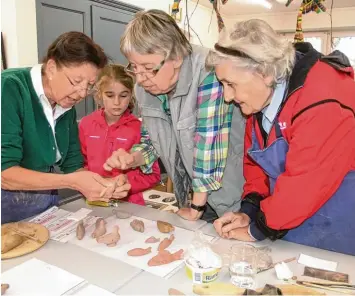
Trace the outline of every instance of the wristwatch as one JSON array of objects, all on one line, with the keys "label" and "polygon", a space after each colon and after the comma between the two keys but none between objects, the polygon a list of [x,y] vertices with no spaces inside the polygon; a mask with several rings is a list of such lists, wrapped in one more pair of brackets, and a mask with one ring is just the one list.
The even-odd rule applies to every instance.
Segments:
[{"label": "wristwatch", "polygon": [[191,206],[190,207],[195,210],[199,212],[204,212],[206,208],[206,205],[200,206],[196,205],[192,203],[191,202]]}]

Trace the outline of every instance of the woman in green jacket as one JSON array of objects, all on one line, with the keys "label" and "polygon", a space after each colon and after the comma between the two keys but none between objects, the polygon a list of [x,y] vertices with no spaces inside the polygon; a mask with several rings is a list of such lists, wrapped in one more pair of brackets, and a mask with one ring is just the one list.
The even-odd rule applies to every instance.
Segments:
[{"label": "woman in green jacket", "polygon": [[[18,221],[40,213],[58,203],[57,189],[68,188],[80,191],[89,200],[106,200],[113,195],[114,185],[107,190],[105,196],[100,197],[100,193],[113,182],[103,179],[98,175],[83,169],[83,159],[81,154],[75,108],[72,107],[85,98],[92,90],[100,69],[106,65],[108,60],[102,49],[83,33],[77,32],[69,32],[61,35],[51,44],[43,63],[30,68],[20,68],[5,70],[1,75],[1,121],[2,127],[1,158],[2,181],[1,188],[1,223]],[[115,197],[124,196],[127,192],[129,185],[127,184],[115,190]],[[58,165],[64,174],[53,174],[53,166]]]}]

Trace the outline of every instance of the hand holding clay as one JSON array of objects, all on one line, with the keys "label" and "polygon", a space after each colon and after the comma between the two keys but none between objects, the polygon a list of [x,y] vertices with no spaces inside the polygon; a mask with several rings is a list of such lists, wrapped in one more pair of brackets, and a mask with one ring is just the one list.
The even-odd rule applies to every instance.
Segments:
[{"label": "hand holding clay", "polygon": [[85,229],[82,219],[78,224],[76,230],[76,236],[78,240],[82,240],[85,235]]},{"label": "hand holding clay", "polygon": [[144,225],[143,221],[135,219],[130,223],[130,224],[133,229],[138,232],[142,232],[143,234],[144,230]]},{"label": "hand holding clay", "polygon": [[98,243],[103,243],[107,245],[109,247],[115,247],[120,238],[119,229],[119,227],[115,225],[111,233],[101,236],[96,239]]},{"label": "hand holding clay", "polygon": [[115,188],[112,194],[111,198],[114,199],[121,199],[127,197],[128,193],[131,188],[131,185],[129,184],[127,176],[125,174],[121,174],[115,178]]},{"label": "hand holding clay", "polygon": [[91,236],[93,237],[91,238],[97,238],[105,234],[107,230],[106,229],[106,221],[102,218],[98,218],[96,221],[95,225],[95,229]]},{"label": "hand holding clay", "polygon": [[160,243],[158,247],[158,251],[160,251],[164,250],[169,247],[175,238],[173,234],[169,237],[171,238],[164,238],[164,240]]},{"label": "hand holding clay", "polygon": [[174,253],[170,253],[169,251],[165,250],[159,252],[158,255],[155,256],[148,261],[148,266],[158,266],[168,264],[175,261],[183,259],[182,258],[183,251],[181,248],[180,250]]},{"label": "hand holding clay", "polygon": [[174,225],[173,227],[170,223],[161,221],[157,221],[157,226],[160,232],[165,233],[169,233],[175,230]]},{"label": "hand holding clay", "polygon": [[130,256],[143,256],[147,254],[151,253],[151,247],[145,249],[141,248],[136,248],[129,251],[126,253]]}]

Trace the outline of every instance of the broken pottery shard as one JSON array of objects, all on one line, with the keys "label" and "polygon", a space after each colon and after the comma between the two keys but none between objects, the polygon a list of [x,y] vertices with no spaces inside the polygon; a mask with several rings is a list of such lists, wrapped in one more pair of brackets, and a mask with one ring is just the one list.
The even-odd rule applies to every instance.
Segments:
[{"label": "broken pottery shard", "polygon": [[129,251],[126,253],[130,256],[143,256],[147,254],[151,253],[151,247],[145,249],[141,248],[136,248]]},{"label": "broken pottery shard", "polygon": [[160,238],[157,238],[153,236],[149,237],[148,239],[146,239],[145,243],[156,243],[160,241]]},{"label": "broken pottery shard", "polygon": [[158,251],[160,251],[164,250],[169,247],[175,238],[173,234],[169,237],[171,238],[164,238],[162,242],[160,243],[158,247]]},{"label": "broken pottery shard", "polygon": [[78,240],[82,240],[84,238],[85,234],[85,229],[82,219],[78,224],[76,230],[76,236]]},{"label": "broken pottery shard", "polygon": [[119,219],[127,219],[131,217],[132,215],[131,213],[116,209],[112,209],[114,210],[112,211],[115,216]]},{"label": "broken pottery shard", "polygon": [[135,219],[130,223],[130,224],[133,229],[138,232],[142,232],[143,234],[144,230],[144,225],[143,221]]},{"label": "broken pottery shard", "polygon": [[119,227],[115,225],[111,233],[101,236],[96,239],[98,243],[103,243],[107,245],[108,247],[112,247],[116,246],[117,243],[120,238],[119,229]]},{"label": "broken pottery shard", "polygon": [[169,233],[175,230],[174,225],[173,227],[170,223],[161,221],[157,221],[157,226],[160,232],[165,233]]},{"label": "broken pottery shard", "polygon": [[173,295],[178,296],[178,295],[181,296],[185,296],[185,294],[178,290],[173,288],[171,288],[168,290],[168,294],[171,296],[175,296]]},{"label": "broken pottery shard", "polygon": [[95,229],[91,236],[93,237],[91,238],[97,238],[105,234],[106,232],[106,222],[103,218],[99,218],[98,220],[97,218],[95,225]]},{"label": "broken pottery shard", "polygon": [[148,262],[148,266],[158,266],[168,264],[175,261],[183,259],[182,258],[183,251],[181,248],[180,250],[174,253],[170,253],[169,251],[165,250],[159,252],[158,255],[155,256],[151,258]]}]

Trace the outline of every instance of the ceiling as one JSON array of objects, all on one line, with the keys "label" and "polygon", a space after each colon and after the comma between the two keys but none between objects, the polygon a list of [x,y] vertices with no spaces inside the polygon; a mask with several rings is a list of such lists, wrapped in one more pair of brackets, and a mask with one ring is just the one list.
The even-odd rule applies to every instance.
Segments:
[{"label": "ceiling", "polygon": [[[266,0],[272,4],[272,8],[268,9],[260,5],[252,4],[249,3],[256,2],[256,0],[229,0],[225,5],[219,4],[221,8],[220,10],[221,14],[227,17],[232,17],[236,15],[248,14],[275,13],[294,11],[298,10],[299,7],[302,0],[294,0],[287,8],[285,5],[286,0]],[[333,0],[333,8],[355,7],[355,0]],[[192,0],[193,2],[197,2],[201,5],[212,9],[212,5],[209,0]],[[331,7],[332,0],[325,0],[325,6],[329,8]],[[220,0],[217,1],[220,3]]]}]

